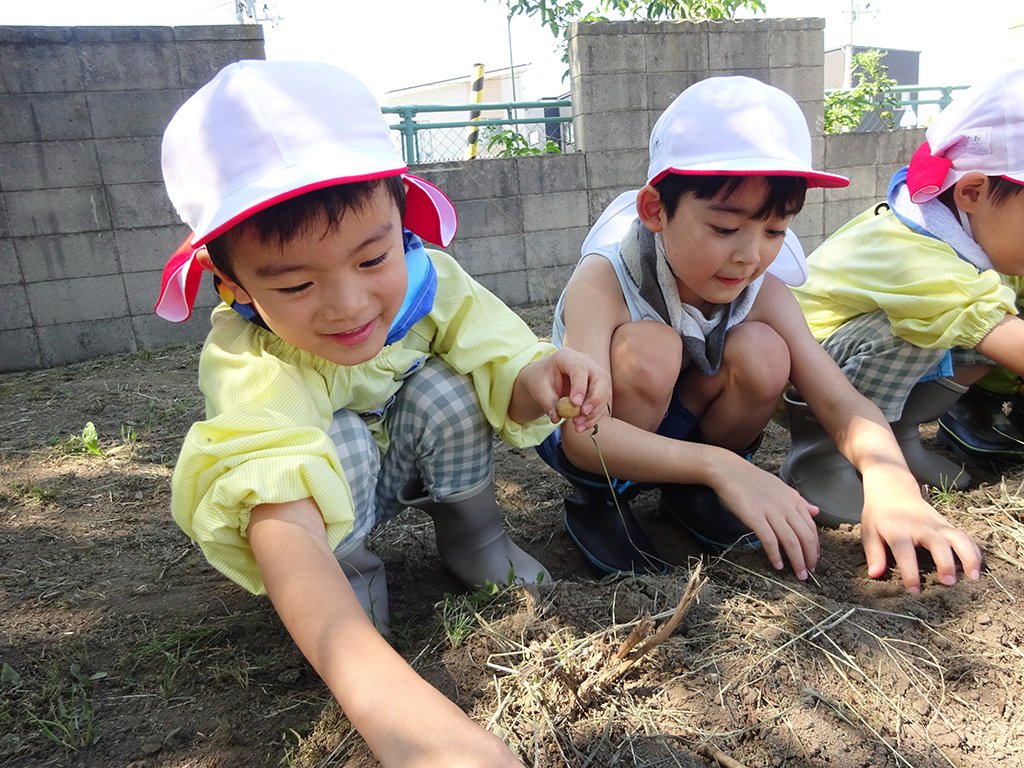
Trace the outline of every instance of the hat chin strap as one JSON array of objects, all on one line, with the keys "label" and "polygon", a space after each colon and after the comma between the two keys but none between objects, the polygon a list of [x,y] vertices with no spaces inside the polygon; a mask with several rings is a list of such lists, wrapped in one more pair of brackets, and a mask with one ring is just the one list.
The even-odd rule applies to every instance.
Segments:
[{"label": "hat chin strap", "polygon": [[973,233],[969,218],[969,215],[957,207],[957,214],[962,227],[967,235],[969,237],[976,242]]}]

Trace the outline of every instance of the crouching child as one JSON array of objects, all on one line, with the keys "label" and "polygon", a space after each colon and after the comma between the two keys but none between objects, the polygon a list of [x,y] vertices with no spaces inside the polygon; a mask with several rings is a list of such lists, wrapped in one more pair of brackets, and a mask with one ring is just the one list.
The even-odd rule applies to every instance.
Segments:
[{"label": "crouching child", "polygon": [[206,399],[206,418],[190,427],[173,475],[173,517],[218,570],[251,592],[268,594],[289,633],[384,766],[520,766],[501,740],[485,731],[415,673],[387,643],[388,593],[383,563],[365,544],[371,531],[406,507],[420,508],[433,518],[440,558],[466,586],[548,580],[548,571],[507,536],[493,491],[493,433],[518,446],[535,445],[555,427],[555,402],[564,395],[583,408],[575,425],[587,430],[604,409],[609,376],[584,355],[539,342],[522,320],[442,252],[427,249],[420,238],[447,246],[457,227],[454,207],[437,187],[407,173],[374,97],[362,83],[343,70],[317,63],[242,61],[228,66],[182,105],[165,132],[161,161],[168,195],[192,234],[168,262],[156,310],[168,320],[186,320],[206,269],[222,297],[201,355],[198,380]]}]

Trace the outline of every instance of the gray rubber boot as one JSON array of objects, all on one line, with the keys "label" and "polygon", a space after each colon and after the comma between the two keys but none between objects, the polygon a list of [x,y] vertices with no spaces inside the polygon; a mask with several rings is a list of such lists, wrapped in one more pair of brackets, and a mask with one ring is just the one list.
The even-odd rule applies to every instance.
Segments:
[{"label": "gray rubber boot", "polygon": [[919,425],[937,419],[948,411],[968,389],[946,377],[917,384],[909,394],[900,419],[890,425],[911,471],[918,481],[936,488],[947,490],[951,489],[962,490],[968,487],[971,481],[970,476],[962,466],[926,449],[920,442]]},{"label": "gray rubber boot", "polygon": [[381,634],[386,637],[390,634],[388,593],[384,562],[367,549],[364,538],[347,554],[337,558],[363,609]]},{"label": "gray rubber boot", "polygon": [[804,499],[819,507],[820,512],[815,518],[816,524],[827,527],[836,527],[842,523],[859,524],[864,502],[862,481],[854,467],[838,452],[832,440],[804,402],[794,393],[786,392],[784,396],[784,404],[793,446],[780,468],[780,477],[799,492]]},{"label": "gray rubber boot", "polygon": [[553,580],[543,565],[512,542],[504,530],[502,513],[496,502],[492,476],[470,489],[456,493],[439,502],[430,499],[418,478],[405,486],[398,495],[398,500],[407,506],[426,511],[433,520],[438,551],[445,566],[469,588],[478,588],[488,581],[502,586],[511,583],[549,583]]}]

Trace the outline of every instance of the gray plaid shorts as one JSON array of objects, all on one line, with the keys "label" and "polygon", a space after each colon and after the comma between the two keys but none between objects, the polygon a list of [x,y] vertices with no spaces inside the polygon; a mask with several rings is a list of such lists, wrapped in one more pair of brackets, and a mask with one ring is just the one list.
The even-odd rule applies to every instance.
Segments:
[{"label": "gray plaid shorts", "polygon": [[894,335],[887,316],[883,311],[877,310],[851,319],[829,336],[822,345],[857,390],[876,404],[890,423],[900,418],[907,397],[914,386],[942,363],[948,351],[941,349],[928,349],[916,346]]},{"label": "gray plaid shorts", "polygon": [[[345,409],[337,411],[328,432],[337,449],[340,463],[353,495],[356,518],[352,533],[335,548],[335,554],[345,554],[378,525],[397,515],[404,507],[396,498],[403,485],[419,476],[432,499],[440,500],[481,483],[492,473],[494,432],[483,413],[470,377],[457,373],[439,358],[430,357],[409,376],[391,401],[376,416],[360,415]],[[384,418],[390,437],[389,449],[382,454],[368,429],[367,420]]]}]

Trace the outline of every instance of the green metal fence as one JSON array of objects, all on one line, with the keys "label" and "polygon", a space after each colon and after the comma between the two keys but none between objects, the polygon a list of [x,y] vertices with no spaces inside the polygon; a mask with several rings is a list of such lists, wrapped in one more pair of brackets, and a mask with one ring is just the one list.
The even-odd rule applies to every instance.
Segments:
[{"label": "green metal fence", "polygon": [[[896,86],[889,91],[899,97],[899,106],[894,110],[896,126],[905,128],[922,127],[927,125],[931,119],[951,102],[955,91],[966,89],[968,85],[940,86],[918,85]],[[867,115],[856,131],[882,130],[886,128],[876,116]],[[825,92],[825,96],[844,89],[830,89]]]},{"label": "green metal fence", "polygon": [[[463,160],[466,156],[467,132],[471,125],[479,128],[478,158],[573,151],[571,100],[552,100],[443,105],[407,105],[383,107],[382,113],[396,117],[390,127],[396,134],[405,160],[409,165]],[[954,92],[969,87],[965,85],[943,86],[907,85],[891,89],[901,99],[897,113],[897,125],[906,128],[923,126],[951,102]],[[867,122],[857,130],[877,130],[883,127]],[[431,120],[436,115],[465,116],[461,119]],[[482,112],[482,118],[470,121],[468,116],[474,111]]]},{"label": "green metal fence", "polygon": [[946,86],[931,86],[909,85],[893,87],[892,92],[899,95],[903,114],[899,123],[900,127],[918,127],[926,125],[931,118],[951,103],[953,91],[968,89],[968,85]]},{"label": "green metal fence", "polygon": [[[468,127],[474,126],[480,130],[477,158],[573,151],[571,114],[565,114],[571,106],[571,100],[530,101],[445,105],[407,105],[383,107],[382,113],[398,117],[390,126],[398,134],[403,155],[408,164],[433,163],[465,159]],[[444,112],[454,116],[465,115],[467,119],[432,120],[428,118]],[[470,121],[467,117],[474,111],[480,111],[482,118]]]}]

